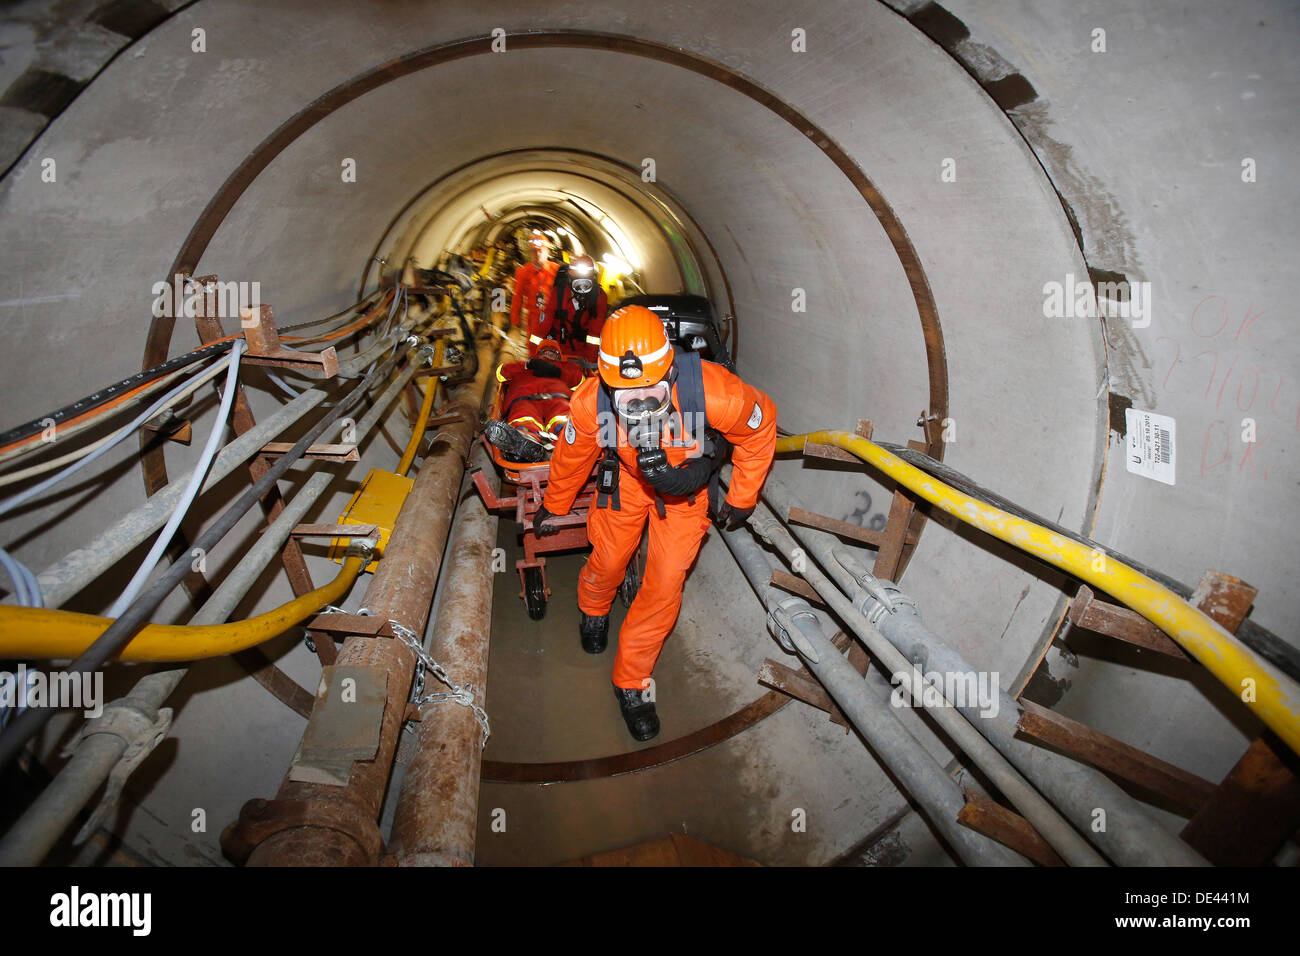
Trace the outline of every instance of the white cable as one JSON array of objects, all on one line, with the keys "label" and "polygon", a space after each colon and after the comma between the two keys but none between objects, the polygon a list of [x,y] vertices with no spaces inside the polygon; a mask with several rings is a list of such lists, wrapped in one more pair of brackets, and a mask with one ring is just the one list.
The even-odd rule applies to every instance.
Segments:
[{"label": "white cable", "polygon": [[[82,457],[111,442],[115,444],[124,438],[133,430],[128,425],[84,447],[77,449],[69,454],[0,476],[0,487],[20,482],[28,478],[53,470],[58,467]],[[186,374],[185,370],[180,370],[164,378],[161,383],[165,385]],[[178,404],[186,396],[182,396],[168,401],[164,409]]]},{"label": "white cable", "polygon": [[167,405],[190,393],[215,376],[230,363],[230,354],[191,380],[174,389],[116,433],[114,441],[97,448],[64,470],[0,502],[0,515],[3,515],[47,490],[67,477],[85,467],[103,455],[128,435],[156,416]]},{"label": "white cable", "polygon": [[198,463],[191,473],[190,479],[172,514],[155,541],[149,553],[123,592],[113,604],[105,616],[112,618],[118,618],[135,599],[158,563],[203,483],[221,442],[237,388],[237,380],[243,341],[235,338],[230,352],[221,404],[211,431]]}]

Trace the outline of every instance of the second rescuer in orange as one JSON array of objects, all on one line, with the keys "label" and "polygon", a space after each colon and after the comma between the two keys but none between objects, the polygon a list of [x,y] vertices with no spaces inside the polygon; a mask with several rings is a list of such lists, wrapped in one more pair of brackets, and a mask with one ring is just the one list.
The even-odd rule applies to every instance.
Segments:
[{"label": "second rescuer in orange", "polygon": [[548,488],[534,522],[535,533],[543,536],[556,530],[550,519],[567,513],[597,463],[597,500],[588,517],[588,535],[594,549],[579,577],[580,636],[584,650],[599,654],[607,645],[609,610],[648,520],[649,548],[643,581],[620,629],[612,678],[619,705],[630,732],[638,740],[649,740],[660,731],[654,701],[646,693],[656,660],[681,608],[685,580],[709,526],[710,484],[729,451],[733,471],[725,502],[716,503],[718,522],[734,531],[752,515],[775,452],[776,408],[768,397],[729,371],[688,351],[675,356],[659,317],[641,306],[628,306],[613,313],[601,330],[597,376],[587,380],[572,393],[569,420],[551,458]]}]

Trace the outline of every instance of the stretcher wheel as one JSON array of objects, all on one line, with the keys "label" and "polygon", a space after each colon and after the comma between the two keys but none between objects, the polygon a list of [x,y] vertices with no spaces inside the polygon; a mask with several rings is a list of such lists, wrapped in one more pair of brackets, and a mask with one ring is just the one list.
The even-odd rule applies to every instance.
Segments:
[{"label": "stretcher wheel", "polygon": [[534,620],[541,620],[545,616],[547,604],[547,597],[541,568],[537,567],[524,568],[524,596],[529,617]]},{"label": "stretcher wheel", "polygon": [[627,566],[624,579],[619,589],[620,597],[625,607],[629,607],[637,594],[640,584],[639,563],[635,558]]}]

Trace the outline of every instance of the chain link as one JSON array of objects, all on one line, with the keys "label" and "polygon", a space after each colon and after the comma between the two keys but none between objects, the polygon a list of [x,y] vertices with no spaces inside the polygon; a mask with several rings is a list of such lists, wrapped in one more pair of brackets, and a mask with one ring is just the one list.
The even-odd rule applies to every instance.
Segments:
[{"label": "chain link", "polygon": [[[474,686],[469,682],[458,686],[450,677],[442,666],[425,651],[416,632],[390,619],[389,624],[399,639],[417,654],[417,674],[411,702],[419,709],[432,703],[451,701],[471,708],[483,732],[481,748],[485,747],[491,733],[489,720],[485,710],[474,702]],[[436,692],[422,695],[426,673],[432,673],[437,679],[450,688],[450,692]]]}]

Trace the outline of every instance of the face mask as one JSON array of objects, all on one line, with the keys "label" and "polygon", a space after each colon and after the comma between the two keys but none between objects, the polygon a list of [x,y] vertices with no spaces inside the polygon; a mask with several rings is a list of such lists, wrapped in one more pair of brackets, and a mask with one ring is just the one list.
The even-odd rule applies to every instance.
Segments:
[{"label": "face mask", "polygon": [[661,416],[668,410],[671,399],[671,389],[668,381],[662,381],[652,386],[638,388],[616,389],[613,395],[613,404],[620,417],[626,422],[637,423]]},{"label": "face mask", "polygon": [[590,293],[593,287],[593,281],[589,278],[579,278],[572,281],[571,287],[574,294],[580,296],[584,296]]}]

